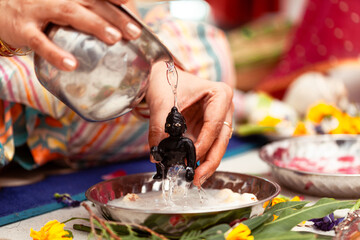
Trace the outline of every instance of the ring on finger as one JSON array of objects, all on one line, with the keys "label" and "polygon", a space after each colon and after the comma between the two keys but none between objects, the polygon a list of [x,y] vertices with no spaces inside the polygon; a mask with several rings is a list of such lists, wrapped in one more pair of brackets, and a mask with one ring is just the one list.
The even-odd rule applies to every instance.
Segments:
[{"label": "ring on finger", "polygon": [[230,131],[231,129],[229,140],[231,138],[234,130],[234,128],[233,128],[231,123],[224,121],[223,124],[228,127],[230,128]]}]

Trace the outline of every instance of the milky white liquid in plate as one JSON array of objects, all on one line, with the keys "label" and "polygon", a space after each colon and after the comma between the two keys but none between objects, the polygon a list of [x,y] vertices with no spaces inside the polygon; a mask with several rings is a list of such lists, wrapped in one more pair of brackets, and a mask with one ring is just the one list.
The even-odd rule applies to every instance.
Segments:
[{"label": "milky white liquid in plate", "polygon": [[151,211],[162,210],[167,210],[176,212],[181,211],[194,211],[199,210],[203,211],[223,208],[226,207],[237,206],[250,203],[257,201],[256,196],[252,194],[248,193],[239,194],[234,192],[229,189],[224,189],[220,190],[214,189],[204,189],[200,190],[197,188],[185,189],[180,187],[173,189],[171,196],[167,192],[165,197],[162,191],[158,191],[136,194],[129,194],[124,197],[110,201],[107,205],[125,208],[147,210]]}]

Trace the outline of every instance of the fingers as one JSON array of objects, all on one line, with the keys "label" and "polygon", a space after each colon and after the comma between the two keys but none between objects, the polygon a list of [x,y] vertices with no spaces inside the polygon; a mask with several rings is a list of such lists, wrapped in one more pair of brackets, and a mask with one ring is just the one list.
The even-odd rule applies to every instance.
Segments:
[{"label": "fingers", "polygon": [[[206,180],[208,178],[215,172],[221,161],[221,160],[225,153],[230,139],[232,135],[232,128],[224,124],[223,125],[219,134],[215,140],[207,153],[205,157],[200,160],[201,162],[198,168],[196,169],[193,183],[197,186],[201,186]],[[227,110],[226,118],[226,122],[232,125],[233,105]]]},{"label": "fingers", "polygon": [[[69,25],[78,30],[93,35],[102,41],[108,44],[114,44],[122,38],[133,39],[137,38],[141,34],[141,29],[136,25],[131,22],[129,18],[112,4],[103,0],[78,0],[80,2],[63,0],[64,1],[49,1],[37,14],[38,22],[30,22],[24,29],[25,39],[27,45],[34,50],[37,54],[45,59],[53,65],[61,70],[67,71],[71,71],[75,69],[77,65],[77,61],[72,55],[57,47],[52,43],[47,38],[40,30],[38,26],[42,26],[44,22],[52,22],[59,25]],[[118,0],[112,2],[119,4],[126,2],[125,0]]]},{"label": "fingers", "polygon": [[[217,89],[213,94],[207,101],[208,103],[205,110],[204,115],[204,123],[199,135],[195,144],[196,150],[197,158],[203,158],[215,141],[218,137],[223,127],[225,119],[229,117],[227,115],[229,110],[231,110],[232,102],[232,90],[227,84],[223,83],[216,83],[220,84]],[[231,124],[231,116],[229,120]]]},{"label": "fingers", "polygon": [[[120,40],[122,36],[121,32],[111,24],[95,12],[90,10],[84,6],[76,2],[72,1],[60,1],[57,3],[49,4],[48,8],[52,7],[57,9],[52,10],[43,16],[44,20],[46,19],[56,24],[63,25],[69,25],[78,30],[85,33],[91,34],[95,36],[102,41],[108,44],[113,44]],[[98,6],[99,4],[104,5],[100,0],[96,0],[94,6]]]},{"label": "fingers", "polygon": [[73,55],[63,50],[50,41],[44,33],[34,26],[29,25],[25,31],[25,38],[28,39],[28,46],[34,50],[37,54],[47,60],[47,61],[61,70],[66,71],[70,71],[74,70],[77,66],[77,61]]},{"label": "fingers", "polygon": [[118,5],[122,4],[126,4],[129,0],[108,0],[111,2]]},{"label": "fingers", "polygon": [[87,7],[96,13],[100,16],[102,16],[104,19],[117,28],[121,30],[123,37],[130,40],[135,39],[139,37],[141,33],[141,27],[136,23],[128,16],[123,12],[119,10],[116,6],[106,1],[101,0],[97,0],[93,5]]}]

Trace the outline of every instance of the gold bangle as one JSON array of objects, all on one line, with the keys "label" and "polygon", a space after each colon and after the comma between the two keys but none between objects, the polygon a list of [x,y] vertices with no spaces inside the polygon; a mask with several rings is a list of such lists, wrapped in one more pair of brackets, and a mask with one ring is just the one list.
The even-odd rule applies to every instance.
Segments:
[{"label": "gold bangle", "polygon": [[32,50],[28,48],[22,49],[24,48],[14,48],[10,46],[6,43],[0,39],[0,56],[8,57],[19,56],[23,56],[29,54]]}]

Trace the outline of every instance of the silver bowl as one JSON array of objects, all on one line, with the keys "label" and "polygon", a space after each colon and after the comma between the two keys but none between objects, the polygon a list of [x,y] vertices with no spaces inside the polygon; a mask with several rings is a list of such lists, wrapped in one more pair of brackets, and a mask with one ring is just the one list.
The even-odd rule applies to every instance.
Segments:
[{"label": "silver bowl", "polygon": [[124,6],[118,6],[119,10],[138,23],[142,30],[142,32],[138,39],[129,41],[122,39],[112,46],[108,45],[91,35],[77,31],[73,28],[49,24],[45,32],[50,40],[54,42],[57,46],[73,54],[77,59],[79,64],[75,71],[68,72],[59,70],[37,54],[34,55],[35,69],[38,80],[45,88],[79,115],[83,118],[89,121],[106,121],[120,116],[128,112],[138,105],[144,97],[149,84],[149,78],[152,64],[159,61],[171,62],[175,61],[179,63],[151,30]]},{"label": "silver bowl", "polygon": [[[318,135],[316,136],[310,136],[298,137],[270,143],[261,148],[259,153],[261,159],[267,163],[271,168],[272,174],[278,182],[282,185],[298,192],[310,195],[325,197],[348,198],[360,198],[360,174],[355,172],[351,173],[344,173],[334,159],[346,158],[350,156],[355,158],[354,162],[347,162],[348,169],[357,169],[360,171],[360,135]],[[292,166],[288,164],[294,157],[307,159],[310,167],[314,165],[312,170],[304,169],[300,169],[296,166]],[[318,171],[316,165],[320,159],[326,159],[324,170]]]},{"label": "silver bowl", "polygon": [[[107,219],[129,223],[141,224],[149,227],[159,233],[169,236],[178,236],[182,234],[184,230],[193,228],[201,221],[204,228],[223,222],[229,223],[234,220],[244,217],[249,217],[251,213],[261,213],[263,209],[263,203],[270,200],[279,194],[280,188],[278,184],[262,178],[254,176],[237,173],[225,172],[216,172],[201,186],[205,189],[219,189],[228,188],[239,193],[253,193],[258,198],[257,202],[235,206],[216,208],[206,211],[202,210],[182,211],[160,210],[132,209],[108,205],[109,201],[120,198],[128,193],[144,193],[152,191],[161,191],[161,181],[156,181],[152,179],[153,173],[148,173],[129,175],[101,182],[89,188],[86,192],[87,199],[94,203],[96,207],[103,217]],[[181,219],[181,220],[174,223],[174,219]],[[216,218],[216,223],[213,219]]]}]

